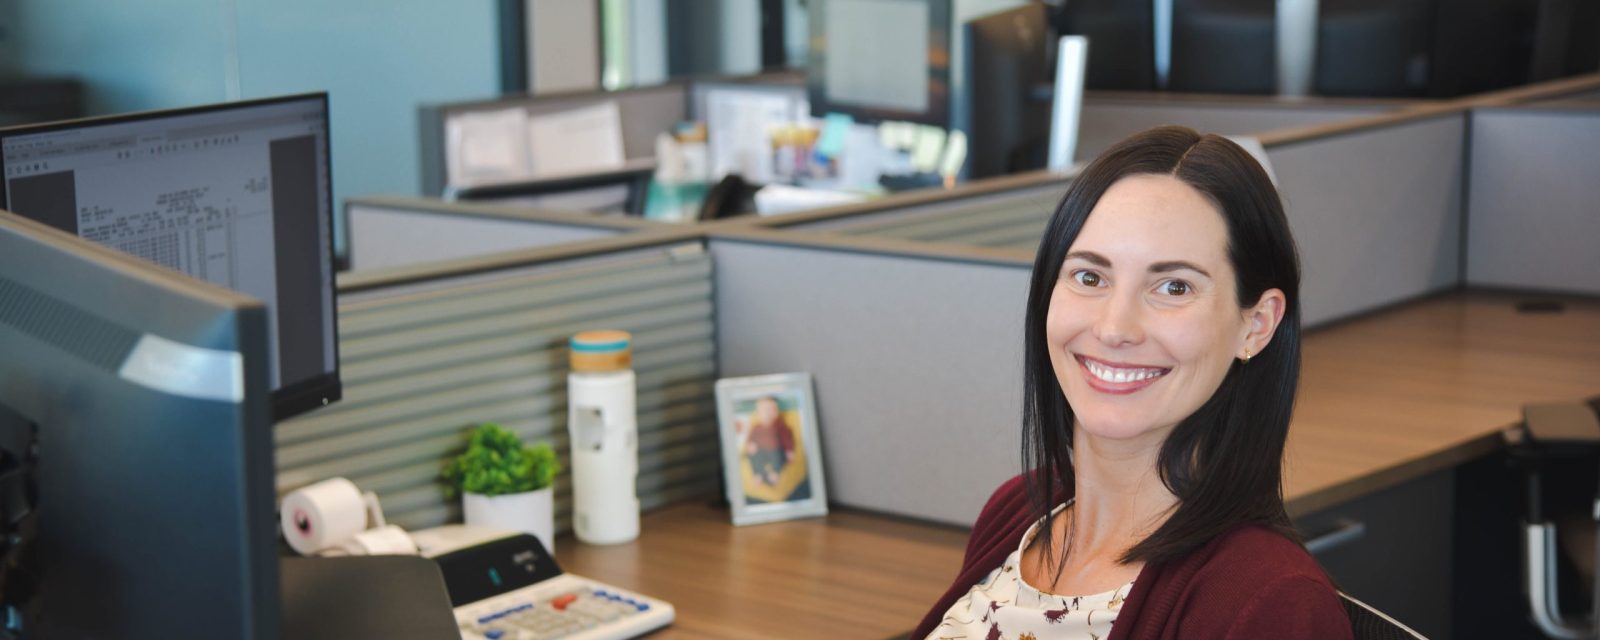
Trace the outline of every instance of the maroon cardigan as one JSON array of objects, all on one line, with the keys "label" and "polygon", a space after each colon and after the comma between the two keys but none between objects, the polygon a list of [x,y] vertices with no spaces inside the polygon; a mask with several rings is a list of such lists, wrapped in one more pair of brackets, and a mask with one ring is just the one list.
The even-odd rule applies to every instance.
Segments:
[{"label": "maroon cardigan", "polygon": [[[1182,559],[1160,564],[1147,564],[1138,575],[1107,640],[1150,639],[1234,639],[1257,638],[1315,639],[1352,638],[1352,630],[1336,591],[1319,566],[1301,546],[1265,528],[1246,525],[1213,540]],[[962,567],[955,581],[908,638],[922,640],[939,624],[947,610],[1015,550],[1034,519],[1022,475],[1005,482],[984,506],[968,542]]]}]

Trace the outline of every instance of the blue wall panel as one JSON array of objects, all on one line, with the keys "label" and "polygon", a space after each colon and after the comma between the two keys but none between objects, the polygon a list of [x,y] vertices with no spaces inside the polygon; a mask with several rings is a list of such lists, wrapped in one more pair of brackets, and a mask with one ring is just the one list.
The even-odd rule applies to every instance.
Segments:
[{"label": "blue wall panel", "polygon": [[[311,91],[330,92],[335,207],[347,196],[419,193],[416,110],[420,103],[490,97],[499,91],[496,2],[436,2],[432,0],[169,0],[129,2],[106,0],[16,0],[0,14],[1,26],[15,38],[3,49],[15,56],[6,66],[31,75],[75,76],[85,81],[91,114],[176,107]],[[343,229],[338,230],[336,242],[343,247]]]},{"label": "blue wall panel", "polygon": [[231,18],[228,5],[218,0],[162,0],[158,2],[120,2],[104,0],[13,0],[5,30],[11,38],[12,68],[31,76],[77,76],[85,83],[89,113],[100,114],[175,107],[216,102],[228,99],[226,91]]}]

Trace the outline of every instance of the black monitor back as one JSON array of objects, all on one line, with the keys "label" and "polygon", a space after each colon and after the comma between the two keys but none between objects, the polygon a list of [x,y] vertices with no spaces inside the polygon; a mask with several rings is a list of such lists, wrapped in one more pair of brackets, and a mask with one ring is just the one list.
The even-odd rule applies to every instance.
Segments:
[{"label": "black monitor back", "polygon": [[5,212],[0,212],[0,383],[0,401],[13,417],[0,427],[35,429],[37,502],[31,558],[37,561],[38,584],[24,610],[29,637],[110,638],[277,638],[279,621],[266,311],[259,301],[152,265]]},{"label": "black monitor back", "polygon": [[971,108],[969,139],[969,177],[976,179],[1041,168],[1046,164],[1050,131],[1052,84],[1054,77],[1052,35],[1045,5],[1031,4],[983,17],[965,23],[966,65]]}]

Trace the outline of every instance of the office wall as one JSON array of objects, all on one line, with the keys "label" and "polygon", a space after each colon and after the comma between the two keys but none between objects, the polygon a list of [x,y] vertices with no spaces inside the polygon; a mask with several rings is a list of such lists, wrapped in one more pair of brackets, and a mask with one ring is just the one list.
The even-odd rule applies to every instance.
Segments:
[{"label": "office wall", "polygon": [[1600,111],[1592,107],[1583,110],[1527,109],[1481,109],[1473,112],[1471,142],[1471,189],[1468,200],[1467,280],[1470,285],[1568,291],[1592,295],[1600,294],[1600,186]]},{"label": "office wall", "polygon": [[17,72],[32,75],[76,76],[84,82],[87,107],[91,115],[163,108],[221,101],[238,97],[237,67],[229,59],[237,43],[233,10],[236,0],[168,0],[160,4],[85,0],[15,0],[7,3],[4,30],[15,57],[11,64]]},{"label": "office wall", "polygon": [[[420,193],[416,135],[416,108],[419,103],[493,96],[500,89],[496,4],[491,2],[440,3],[427,0],[238,0],[239,41],[238,52],[242,93],[245,98],[313,90],[330,91],[334,192],[337,206],[346,197],[377,194],[415,194]],[[342,247],[343,228],[337,235]]]},{"label": "office wall", "polygon": [[[174,0],[132,3],[85,0],[15,0],[6,30],[15,35],[16,69],[29,74],[76,75],[85,81],[91,113],[110,113],[194,105],[234,99],[323,90],[330,92],[335,207],[343,197],[379,193],[411,194],[419,192],[415,113],[417,103],[487,97],[499,91],[496,4],[489,2],[441,3],[424,0],[348,0],[330,3],[311,0]],[[343,247],[343,229],[336,229],[336,242]]]}]

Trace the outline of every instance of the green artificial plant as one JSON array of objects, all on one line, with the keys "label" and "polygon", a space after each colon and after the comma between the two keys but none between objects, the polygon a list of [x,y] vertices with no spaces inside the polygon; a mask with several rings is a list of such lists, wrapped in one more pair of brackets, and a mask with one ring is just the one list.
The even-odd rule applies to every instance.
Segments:
[{"label": "green artificial plant", "polygon": [[561,469],[553,448],[547,443],[525,446],[517,434],[497,424],[487,423],[478,426],[471,434],[467,449],[446,466],[442,474],[452,493],[459,491],[493,496],[533,491],[551,486],[554,477]]}]

